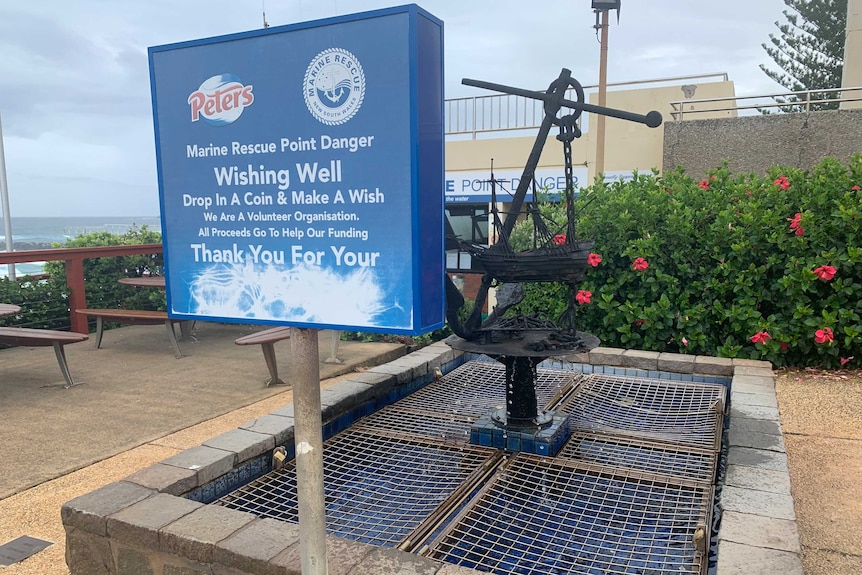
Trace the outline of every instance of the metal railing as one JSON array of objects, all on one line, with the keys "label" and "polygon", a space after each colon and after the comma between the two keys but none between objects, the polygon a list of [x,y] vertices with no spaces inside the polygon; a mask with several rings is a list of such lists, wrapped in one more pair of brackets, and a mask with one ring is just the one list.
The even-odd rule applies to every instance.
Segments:
[{"label": "metal railing", "polygon": [[[853,102],[862,101],[862,87],[852,87],[834,88],[742,96],[682,100],[669,103],[672,109],[671,115],[674,120],[683,120],[687,116],[706,113],[725,112],[733,112],[741,110],[761,110],[774,108],[808,112],[819,110],[825,104],[838,105],[843,102]],[[740,105],[740,101],[754,103]],[[776,101],[775,98],[782,98],[786,101]],[[686,105],[695,109],[685,110]],[[701,108],[702,104],[708,104]]]},{"label": "metal railing", "polygon": [[[540,101],[520,96],[502,94],[449,99],[445,100],[445,132],[447,136],[460,135],[468,135],[475,139],[478,133],[490,133],[534,129],[540,126],[544,115],[543,105]],[[677,82],[711,78],[726,82],[729,75],[725,72],[717,73],[609,83],[608,88],[644,85],[658,85]],[[583,86],[585,92],[597,91],[598,85]],[[572,89],[566,93],[568,99],[577,99]]]}]

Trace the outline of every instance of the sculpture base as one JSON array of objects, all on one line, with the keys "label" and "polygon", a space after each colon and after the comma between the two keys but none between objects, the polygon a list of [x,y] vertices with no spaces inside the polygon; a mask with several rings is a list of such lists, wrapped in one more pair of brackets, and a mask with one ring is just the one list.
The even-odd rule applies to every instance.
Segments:
[{"label": "sculpture base", "polygon": [[509,356],[524,356],[545,358],[556,357],[567,354],[587,352],[600,345],[600,340],[594,335],[584,332],[576,331],[576,342],[557,341],[556,335],[560,332],[553,330],[529,330],[531,331],[511,333],[498,332],[489,340],[485,338],[486,333],[478,335],[476,339],[466,340],[455,335],[450,336],[444,341],[452,348],[470,353],[485,354],[492,357]]},{"label": "sculpture base", "polygon": [[505,409],[501,409],[480,417],[471,427],[471,444],[504,449],[511,452],[525,452],[545,456],[555,456],[562,447],[570,435],[569,417],[566,413],[552,412],[541,412],[537,418],[540,422],[535,427],[527,428],[522,427],[516,428],[506,427],[505,423],[506,419]]}]

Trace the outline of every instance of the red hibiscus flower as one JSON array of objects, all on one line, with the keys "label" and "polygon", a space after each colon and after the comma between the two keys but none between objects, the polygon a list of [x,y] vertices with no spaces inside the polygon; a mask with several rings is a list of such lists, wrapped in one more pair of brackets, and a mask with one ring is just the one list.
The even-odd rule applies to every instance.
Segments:
[{"label": "red hibiscus flower", "polygon": [[788,218],[788,221],[790,221],[790,229],[793,230],[800,228],[802,214],[800,213],[796,213],[792,219]]},{"label": "red hibiscus flower", "polygon": [[815,343],[822,344],[832,342],[834,338],[833,330],[829,327],[825,327],[822,329],[816,330],[815,335]]},{"label": "red hibiscus flower", "polygon": [[709,182],[705,179],[698,183],[698,185],[699,187],[704,190],[709,190]]},{"label": "red hibiscus flower", "polygon": [[832,279],[835,275],[837,270],[832,266],[827,265],[823,265],[813,270],[813,272],[820,280],[824,281],[828,281]]},{"label": "red hibiscus flower", "polygon": [[642,271],[647,269],[649,265],[647,261],[642,257],[637,257],[633,262],[632,266],[634,270],[638,271]]},{"label": "red hibiscus flower", "polygon": [[855,358],[852,356],[846,358],[842,357],[839,358],[840,364],[841,366],[845,365]]},{"label": "red hibiscus flower", "polygon": [[646,323],[646,319],[639,319],[634,322],[634,325],[639,327],[645,324]]},{"label": "red hibiscus flower", "polygon": [[681,341],[681,343],[684,345],[682,346],[688,347],[689,343],[687,339],[688,338],[683,337]]},{"label": "red hibiscus flower", "polygon": [[597,267],[602,261],[601,255],[594,253],[590,253],[587,259],[587,263],[593,267]]},{"label": "red hibiscus flower", "polygon": [[786,190],[790,187],[790,183],[786,176],[780,176],[779,178],[774,181],[774,185],[779,185],[782,189],[782,190]]},{"label": "red hibiscus flower", "polygon": [[859,191],[861,189],[859,185],[855,185],[850,189],[853,191]]},{"label": "red hibiscus flower", "polygon": [[762,331],[757,333],[750,337],[750,341],[756,344],[758,343],[765,344],[767,340],[771,338],[770,334],[766,331]]},{"label": "red hibiscus flower", "polygon": [[590,303],[592,294],[590,291],[584,290],[579,290],[575,297],[579,304],[581,305]]},{"label": "red hibiscus flower", "polygon": [[803,236],[805,233],[804,229],[800,227],[795,230],[795,235],[799,236]]},{"label": "red hibiscus flower", "polygon": [[564,234],[556,234],[553,238],[553,243],[556,245],[562,245],[566,243],[566,235]]},{"label": "red hibiscus flower", "polygon": [[789,347],[789,345],[785,342],[781,342],[780,347],[781,351],[786,351]]}]

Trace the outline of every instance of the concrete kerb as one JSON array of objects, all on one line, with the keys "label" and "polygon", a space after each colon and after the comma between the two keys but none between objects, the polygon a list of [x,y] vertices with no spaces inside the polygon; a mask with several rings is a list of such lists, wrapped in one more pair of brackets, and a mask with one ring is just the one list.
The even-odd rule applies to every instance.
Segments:
[{"label": "concrete kerb", "polygon": [[775,390],[775,378],[769,362],[734,359],[731,388],[729,443],[726,476],[721,498],[723,511],[719,537],[717,575],[782,573],[789,575],[803,575],[800,543],[793,501],[790,492],[790,480]]},{"label": "concrete kerb", "polygon": [[[89,574],[94,565],[106,566],[106,550],[111,555],[106,573],[118,573],[121,557],[132,557],[149,573],[161,573],[159,566],[173,565],[178,570],[200,562],[237,575],[299,574],[299,557],[296,541],[269,536],[284,529],[241,511],[202,505],[181,497],[253,458],[266,454],[276,445],[293,444],[292,406],[287,406],[132,475],[64,504],[61,515],[67,532],[67,560],[72,575]],[[732,377],[727,477],[722,492],[723,522],[718,534],[718,575],[779,573],[803,575],[799,540],[778,410],[772,368],[767,362],[604,348],[597,348],[586,354],[578,354],[579,362],[631,368]],[[398,388],[451,363],[461,354],[440,343],[355,375],[322,392],[324,423],[344,410],[384,398]],[[365,552],[358,554],[355,542],[330,537],[334,550],[352,548],[354,552],[337,555],[338,572],[345,572],[357,566],[385,565],[392,575],[414,573],[471,575],[479,572],[432,561],[409,553],[360,545]],[[139,541],[158,542],[157,547],[140,545]]]}]

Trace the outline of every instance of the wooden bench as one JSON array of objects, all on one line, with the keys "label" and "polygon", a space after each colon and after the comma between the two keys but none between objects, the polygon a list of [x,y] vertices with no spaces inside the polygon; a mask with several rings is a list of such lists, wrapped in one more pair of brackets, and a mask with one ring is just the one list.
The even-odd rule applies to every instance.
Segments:
[{"label": "wooden bench", "polygon": [[165,324],[170,341],[175,351],[175,356],[181,359],[183,355],[174,329],[173,324],[180,321],[169,318],[166,311],[115,309],[95,309],[86,308],[76,309],[77,313],[97,318],[95,342],[96,348],[100,348],[103,334],[103,323],[105,319],[118,323],[134,325],[152,325]]},{"label": "wooden bench", "polygon": [[[235,340],[236,345],[261,345],[268,369],[271,377],[266,383],[267,386],[271,385],[286,384],[283,380],[278,377],[277,363],[274,351],[274,343],[283,339],[288,339],[290,336],[290,327],[280,326],[243,336]],[[341,364],[342,360],[337,357],[341,331],[333,331],[330,346],[330,357],[325,360],[326,363],[332,363]]]},{"label": "wooden bench", "polygon": [[284,326],[279,326],[250,334],[239,338],[235,340],[235,344],[240,345],[261,345],[267,366],[271,377],[266,383],[267,387],[271,385],[286,385],[286,382],[278,377],[278,372],[277,363],[274,350],[274,343],[281,340],[290,338],[291,328]]},{"label": "wooden bench", "polygon": [[66,381],[65,389],[76,385],[71,376],[65,355],[64,348],[65,344],[81,342],[88,339],[88,335],[79,333],[53,330],[12,327],[0,327],[0,343],[13,346],[53,347],[62,373]]}]

